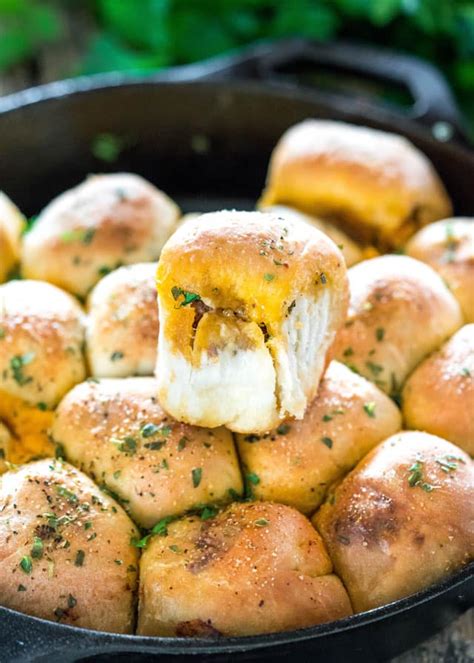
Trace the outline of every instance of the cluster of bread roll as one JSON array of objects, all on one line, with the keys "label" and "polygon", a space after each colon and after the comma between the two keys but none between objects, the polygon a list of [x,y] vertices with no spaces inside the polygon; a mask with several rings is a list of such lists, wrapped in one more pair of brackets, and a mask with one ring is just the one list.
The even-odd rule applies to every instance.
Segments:
[{"label": "cluster of bread roll", "polygon": [[275,147],[258,212],[226,211],[183,217],[172,199],[135,174],[96,175],[50,202],[26,232],[23,216],[3,194],[0,202],[0,605],[53,621],[110,632],[161,636],[210,637],[254,635],[313,626],[385,604],[430,586],[470,562],[474,556],[474,428],[474,221],[453,218],[449,197],[428,159],[402,137],[334,122],[308,120],[288,130]]}]

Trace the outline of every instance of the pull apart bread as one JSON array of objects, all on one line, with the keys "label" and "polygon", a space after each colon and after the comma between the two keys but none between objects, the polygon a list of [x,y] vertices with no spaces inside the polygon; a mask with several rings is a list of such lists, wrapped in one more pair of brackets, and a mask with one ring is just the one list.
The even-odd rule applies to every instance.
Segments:
[{"label": "pull apart bread", "polygon": [[307,223],[269,213],[222,211],[193,219],[181,226],[164,247],[157,271],[158,302],[160,325],[156,373],[160,403],[176,419],[201,426],[212,427],[223,425],[236,432],[251,433],[269,430],[286,417],[302,418],[308,404],[315,396],[336,334],[344,321],[347,309],[348,287],[344,257],[333,241]]}]

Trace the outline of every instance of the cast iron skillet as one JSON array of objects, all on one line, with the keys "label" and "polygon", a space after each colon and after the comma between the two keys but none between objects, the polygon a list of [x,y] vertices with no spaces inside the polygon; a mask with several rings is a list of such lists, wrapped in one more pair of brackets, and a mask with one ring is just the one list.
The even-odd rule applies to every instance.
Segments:
[{"label": "cast iron skillet", "polygon": [[[126,170],[142,174],[177,199],[185,211],[203,211],[225,207],[252,208],[262,188],[271,149],[286,127],[307,117],[332,118],[403,133],[433,160],[454,200],[457,214],[474,214],[474,154],[466,148],[463,123],[447,85],[438,72],[419,60],[354,44],[319,45],[299,40],[263,43],[234,55],[172,70],[146,78],[130,78],[115,74],[55,83],[0,99],[0,185],[27,214],[34,214],[55,195],[80,181],[88,172]],[[31,617],[0,607],[0,659],[7,661],[146,661],[215,660],[268,661],[286,657],[303,661],[322,655],[325,661],[376,661],[392,657],[422,641],[474,604],[474,564],[444,582],[395,603],[333,623],[288,633],[213,640],[125,636],[88,631]],[[295,74],[306,76],[322,66],[336,72],[363,75],[368,92],[376,79],[408,88],[415,102],[407,112],[362,98],[295,85]],[[117,161],[108,165],[95,159],[90,149],[97,135],[106,132],[120,136],[125,146]]]}]

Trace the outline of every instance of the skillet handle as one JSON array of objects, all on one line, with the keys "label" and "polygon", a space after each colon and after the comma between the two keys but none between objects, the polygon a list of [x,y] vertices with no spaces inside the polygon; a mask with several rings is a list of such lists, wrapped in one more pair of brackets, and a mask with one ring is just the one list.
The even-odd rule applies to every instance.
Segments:
[{"label": "skillet handle", "polygon": [[309,89],[340,107],[355,109],[370,117],[399,121],[403,119],[414,120],[428,128],[438,140],[445,142],[455,139],[468,143],[466,126],[446,79],[437,68],[422,59],[400,53],[351,42],[334,42],[324,43],[303,39],[286,39],[281,41],[263,42],[249,47],[235,54],[214,58],[200,63],[165,70],[156,76],[157,80],[187,81],[217,79],[222,80],[259,80],[282,86],[301,89],[302,85],[283,72],[289,68],[296,72],[299,68],[318,67],[348,74],[355,74],[366,80],[376,80],[404,88],[409,91],[413,99],[413,106],[406,111],[387,107],[370,100],[352,96],[348,94]]}]

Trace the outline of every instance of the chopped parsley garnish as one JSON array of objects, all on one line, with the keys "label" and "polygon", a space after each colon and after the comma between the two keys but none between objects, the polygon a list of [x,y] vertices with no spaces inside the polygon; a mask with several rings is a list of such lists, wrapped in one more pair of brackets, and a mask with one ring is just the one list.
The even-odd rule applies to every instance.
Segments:
[{"label": "chopped parsley garnish", "polygon": [[253,473],[247,473],[246,476],[246,480],[252,484],[254,485],[258,485],[260,483],[260,479],[257,474]]},{"label": "chopped parsley garnish", "polygon": [[179,304],[177,308],[180,308],[188,305],[195,301],[201,300],[201,296],[199,294],[184,290],[184,289],[174,286],[171,290],[172,295],[174,300],[177,301],[181,296],[184,297],[183,301]]},{"label": "chopped parsley garnish", "polygon": [[376,403],[374,402],[368,402],[363,405],[363,408],[365,412],[369,417],[374,418],[375,418],[375,411]]},{"label": "chopped parsley garnish", "polygon": [[254,524],[258,527],[265,527],[269,525],[269,521],[265,518],[259,518],[261,519],[257,519]]},{"label": "chopped parsley garnish", "polygon": [[47,411],[48,408],[46,403],[44,402],[38,402],[37,404],[37,408],[41,411]]},{"label": "chopped parsley garnish", "polygon": [[174,545],[170,545],[169,548],[172,552],[179,554],[181,551],[181,550],[178,545],[172,544]]},{"label": "chopped parsley garnish", "polygon": [[168,525],[176,519],[176,516],[168,516],[158,521],[150,531],[150,532],[140,539],[132,537],[130,541],[132,545],[138,548],[144,548],[147,546],[148,542],[152,536],[168,536]]},{"label": "chopped parsley garnish", "polygon": [[366,366],[372,374],[376,377],[384,370],[383,366],[374,363],[368,360],[365,364]]},{"label": "chopped parsley garnish", "polygon": [[279,425],[276,430],[277,434],[281,435],[285,435],[291,430],[291,426],[287,423],[283,423]]},{"label": "chopped parsley garnish", "polygon": [[91,152],[96,159],[109,163],[115,162],[118,158],[124,147],[124,141],[121,137],[111,133],[101,133],[95,137],[91,146]]},{"label": "chopped parsley garnish", "polygon": [[215,506],[209,505],[210,506],[205,506],[201,511],[200,515],[200,519],[203,521],[213,518],[217,515],[218,511],[218,510]]},{"label": "chopped parsley garnish", "polygon": [[320,276],[320,280],[323,285],[325,285],[327,282],[327,278],[325,274],[323,273],[321,273]]},{"label": "chopped parsley garnish", "polygon": [[84,550],[78,550],[76,554],[75,560],[74,563],[76,567],[82,567],[84,562],[85,557],[85,553]]},{"label": "chopped parsley garnish", "polygon": [[178,451],[182,451],[185,448],[188,441],[188,439],[186,436],[182,436],[178,442],[177,447]]},{"label": "chopped parsley garnish", "polygon": [[135,439],[131,436],[127,436],[123,440],[116,444],[118,450],[123,453],[127,455],[134,455],[137,449],[137,443]]},{"label": "chopped parsley garnish", "polygon": [[59,460],[61,460],[65,459],[65,453],[64,446],[60,443],[56,443],[55,450],[55,458]]},{"label": "chopped parsley garnish", "polygon": [[112,270],[112,268],[105,265],[98,268],[98,274],[101,276],[105,276],[109,274]]},{"label": "chopped parsley garnish", "polygon": [[41,538],[35,536],[31,550],[31,557],[34,559],[41,559],[43,555],[43,542]]},{"label": "chopped parsley garnish", "polygon": [[71,594],[69,594],[68,597],[67,604],[70,609],[74,608],[77,604],[77,599]]},{"label": "chopped parsley garnish", "polygon": [[120,476],[121,474],[121,470],[117,470],[113,472],[113,478],[117,480]]},{"label": "chopped parsley garnish", "polygon": [[322,437],[321,440],[322,443],[330,449],[331,449],[333,445],[333,441],[331,438],[327,437]]},{"label": "chopped parsley garnish", "polygon": [[385,329],[380,327],[378,328],[377,328],[375,333],[377,341],[381,342],[382,341],[383,341],[385,333]]},{"label": "chopped parsley garnish", "polygon": [[343,356],[345,357],[349,357],[353,355],[354,353],[353,348],[351,347],[347,347],[343,352]]},{"label": "chopped parsley garnish", "polygon": [[27,589],[23,584],[19,584],[17,590],[17,591],[22,592],[27,591]]},{"label": "chopped parsley garnish", "polygon": [[166,445],[166,440],[162,440],[164,441],[158,441],[146,443],[144,445],[145,448],[152,450],[159,450],[164,446]]},{"label": "chopped parsley garnish", "polygon": [[24,375],[23,370],[24,367],[32,362],[35,357],[36,356],[34,352],[29,352],[22,355],[16,355],[10,359],[10,367],[13,375],[13,379],[21,386],[25,385],[32,381],[32,377]]},{"label": "chopped parsley garnish", "polygon": [[115,351],[111,354],[110,358],[112,362],[118,361],[124,358],[124,353],[121,351]]},{"label": "chopped parsley garnish", "polygon": [[202,468],[193,468],[192,471],[192,480],[193,486],[194,488],[198,487],[201,482],[202,474]]},{"label": "chopped parsley garnish", "polygon": [[436,463],[438,463],[443,471],[447,473],[458,470],[458,462],[465,464],[465,462],[462,458],[451,455],[446,455],[436,459]]},{"label": "chopped parsley garnish", "polygon": [[270,282],[274,280],[275,279],[275,275],[271,273],[265,273],[263,277],[265,281]]},{"label": "chopped parsley garnish", "polygon": [[471,372],[470,372],[469,368],[465,367],[463,367],[460,372],[461,375],[465,377],[469,377],[471,376]]},{"label": "chopped parsley garnish", "polygon": [[86,229],[81,229],[73,230],[63,233],[60,238],[64,243],[69,243],[78,241],[85,245],[89,245],[92,241],[96,232],[95,228],[88,228]]},{"label": "chopped parsley garnish", "polygon": [[423,461],[417,461],[411,465],[409,469],[408,482],[410,487],[414,487],[418,486],[426,492],[431,492],[437,487],[433,485],[428,483],[423,480]]},{"label": "chopped parsley garnish", "polygon": [[56,486],[56,491],[60,496],[65,498],[69,503],[74,504],[78,502],[78,499],[76,495],[63,486]]},{"label": "chopped parsley garnish", "polygon": [[19,565],[23,572],[27,574],[30,574],[32,570],[32,561],[30,557],[26,555],[21,558]]},{"label": "chopped parsley garnish", "polygon": [[161,426],[151,423],[147,423],[142,426],[140,430],[141,437],[147,438],[151,437],[157,434],[160,434],[166,437],[168,437],[172,431],[171,426]]}]

